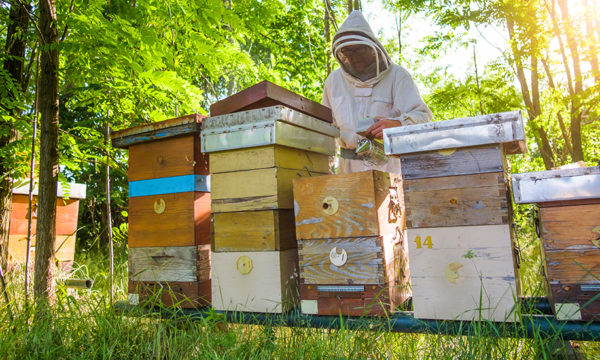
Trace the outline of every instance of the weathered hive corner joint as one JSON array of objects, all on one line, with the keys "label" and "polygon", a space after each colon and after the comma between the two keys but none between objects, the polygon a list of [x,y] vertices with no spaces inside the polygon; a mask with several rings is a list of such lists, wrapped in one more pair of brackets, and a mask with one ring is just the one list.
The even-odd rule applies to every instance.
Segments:
[{"label": "weathered hive corner joint", "polygon": [[367,171],[355,173],[294,179],[294,207],[299,254],[301,311],[306,314],[331,315],[373,315],[386,316],[410,297],[407,245],[404,239],[404,212],[401,176],[378,171]]},{"label": "weathered hive corner joint", "polygon": [[600,167],[589,167],[585,168],[561,169],[537,172],[514,174],[512,178],[515,202],[519,204],[535,203],[539,212],[536,219],[537,233],[541,240],[544,270],[550,303],[558,320],[600,321]]},{"label": "weathered hive corner joint", "polygon": [[202,127],[202,152],[209,153],[212,184],[212,307],[217,310],[280,313],[296,307],[298,303],[298,257],[294,225],[292,179],[328,174],[330,156],[335,154],[335,138],[340,133],[331,123],[330,109],[268,82],[262,82],[211,106],[211,117],[204,120]]},{"label": "weathered hive corner joint", "polygon": [[208,157],[200,152],[200,130],[204,116],[194,114],[118,131],[112,134],[113,146],[129,149],[129,168],[128,173],[129,189],[129,301],[133,304],[150,304],[150,299],[166,306],[176,305],[187,308],[200,307],[209,304],[211,298],[210,275],[210,183]]},{"label": "weathered hive corner joint", "polygon": [[[70,272],[74,260],[79,204],[79,200],[86,198],[86,184],[70,183],[65,184],[58,182],[57,187],[56,222],[56,235],[54,249],[56,262],[63,271]],[[9,266],[24,265],[26,261],[28,225],[30,212],[29,205],[29,180],[27,183],[14,186],[12,193],[12,208],[10,221],[9,236],[7,249]],[[38,189],[37,184],[32,188],[31,231],[30,267],[35,258],[37,211],[37,201]]]},{"label": "weathered hive corner joint", "polygon": [[415,318],[449,320],[466,320],[517,321],[513,311],[520,293],[518,256],[515,252],[515,240],[512,228],[511,199],[506,155],[526,151],[525,135],[520,111],[502,113],[393,128],[384,130],[384,146],[386,154],[400,158],[401,162],[406,211],[407,236],[414,314]]}]

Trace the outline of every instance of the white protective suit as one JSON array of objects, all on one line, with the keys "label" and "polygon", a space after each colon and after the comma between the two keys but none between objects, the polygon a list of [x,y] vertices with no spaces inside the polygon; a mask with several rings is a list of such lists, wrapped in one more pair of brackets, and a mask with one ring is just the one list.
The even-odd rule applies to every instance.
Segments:
[{"label": "white protective suit", "polygon": [[[409,73],[402,67],[393,63],[385,50],[372,31],[368,23],[360,11],[353,11],[344,22],[336,33],[332,47],[333,53],[342,67],[332,72],[325,81],[322,104],[332,109],[334,122],[340,129],[341,134],[337,144],[344,149],[355,149],[359,138],[356,133],[357,129],[365,129],[375,122],[375,117],[379,116],[398,121],[403,125],[430,122],[433,114],[422,99],[414,82]],[[341,49],[349,45],[368,45],[376,50],[378,61],[373,66],[373,77],[363,81],[351,75],[341,59]],[[400,161],[396,158],[390,158],[388,162],[376,167],[363,160],[349,159],[342,157],[339,163],[338,173],[358,172],[373,169],[400,174]],[[366,35],[346,34],[348,31]]]}]

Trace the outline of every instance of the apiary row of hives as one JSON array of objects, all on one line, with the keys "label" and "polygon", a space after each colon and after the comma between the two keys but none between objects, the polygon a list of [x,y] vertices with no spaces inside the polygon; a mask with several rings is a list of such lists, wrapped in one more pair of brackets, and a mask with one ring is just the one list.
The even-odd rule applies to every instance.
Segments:
[{"label": "apiary row of hives", "polygon": [[[515,321],[513,310],[520,295],[518,261],[512,224],[512,201],[506,155],[525,151],[523,124],[519,112],[513,112],[397,128],[384,132],[386,152],[402,159],[402,175],[373,171],[341,175],[327,175],[337,130],[330,122],[331,114],[315,103],[265,82],[211,106],[211,118],[185,117],[127,130],[113,136],[115,145],[130,148],[130,295],[134,301],[143,301],[163,287],[162,304],[199,307],[210,302],[216,310],[262,312],[282,312],[299,305],[306,314],[382,315],[391,312],[411,296],[415,318]],[[560,284],[562,293],[576,286],[593,303],[594,269],[584,285],[580,280]],[[577,291],[578,300],[569,301],[594,312]],[[592,259],[597,248],[591,249],[586,259]],[[582,309],[582,319],[590,318]]]}]

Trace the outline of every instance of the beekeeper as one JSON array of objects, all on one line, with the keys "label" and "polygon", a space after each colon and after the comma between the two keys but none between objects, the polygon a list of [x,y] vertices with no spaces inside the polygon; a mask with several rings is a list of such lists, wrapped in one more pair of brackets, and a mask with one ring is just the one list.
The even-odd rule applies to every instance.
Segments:
[{"label": "beekeeper", "polygon": [[339,126],[341,134],[338,143],[341,149],[341,158],[338,165],[338,173],[356,172],[372,169],[396,173],[400,173],[400,163],[398,158],[386,158],[374,161],[356,153],[357,146],[362,138],[357,131],[368,138],[382,139],[383,129],[400,126],[427,122],[431,121],[432,113],[422,99],[410,74],[402,67],[393,63],[383,46],[377,39],[363,15],[360,11],[353,11],[340,27],[333,40],[332,49],[334,55],[341,67],[330,74],[324,83],[323,104],[331,108],[335,124]]}]

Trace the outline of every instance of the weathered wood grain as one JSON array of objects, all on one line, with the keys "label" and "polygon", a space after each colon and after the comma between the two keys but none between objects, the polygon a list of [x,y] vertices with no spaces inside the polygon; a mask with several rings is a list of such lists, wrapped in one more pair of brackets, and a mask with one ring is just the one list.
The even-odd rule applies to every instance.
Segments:
[{"label": "weathered wood grain", "polygon": [[129,248],[129,279],[135,281],[172,282],[190,282],[197,281],[197,246],[180,246],[178,247],[155,247]]},{"label": "weathered wood grain", "polygon": [[507,190],[503,173],[491,173],[487,174],[481,174],[422,179],[404,181],[407,223],[407,228],[414,228],[473,225],[491,225],[508,224],[509,220],[507,197]]},{"label": "weathered wood grain", "polygon": [[[550,301],[555,311],[555,314],[559,320],[571,320],[594,321],[600,321],[600,282],[590,283],[592,284],[569,283],[553,284],[551,287]],[[569,304],[574,311],[567,311],[570,309],[560,309],[564,304]]]},{"label": "weathered wood grain", "polygon": [[[312,239],[371,236],[383,235],[395,230],[398,226],[403,227],[403,216],[401,180],[398,176],[376,171],[364,172],[299,179],[294,180],[294,206],[296,218],[296,233],[298,239]],[[395,215],[390,209],[390,192],[397,198],[399,210]]]},{"label": "weathered wood grain", "polygon": [[[280,313],[293,308],[298,302],[297,273],[297,253],[295,249],[281,251],[241,252],[223,253],[212,253],[212,294],[213,308],[217,310]],[[237,270],[236,263],[243,255],[250,259],[252,266],[250,272],[243,274]]]},{"label": "weathered wood grain", "polygon": [[211,289],[210,285],[210,281],[194,282],[149,282],[129,281],[128,286],[129,295],[136,294],[139,305],[146,306],[153,306],[158,305],[170,307],[173,306],[185,308],[198,308],[210,304]]},{"label": "weathered wood grain", "polygon": [[[301,240],[298,247],[301,282],[305,284],[382,284],[386,283],[383,262],[382,238],[377,237],[369,238],[349,238],[318,240]],[[345,251],[347,255],[347,262],[341,266],[334,265],[330,258],[330,253],[335,246],[338,255]]]},{"label": "weathered wood grain", "polygon": [[274,168],[222,173],[212,175],[212,187],[211,191],[213,213],[223,212],[272,209],[289,209],[293,208],[292,180],[300,177],[317,176],[322,174],[310,172],[306,170]]},{"label": "weathered wood grain", "polygon": [[561,283],[582,283],[600,281],[600,252],[598,249],[568,250],[561,249],[559,250],[546,250],[545,253],[548,280],[552,283],[553,281],[557,281]]},{"label": "weathered wood grain", "polygon": [[323,154],[276,145],[266,146],[251,148],[210,153],[210,172],[213,174],[217,173],[258,169],[277,167],[291,169],[304,169],[312,172],[325,173],[329,173],[329,157]]},{"label": "weathered wood grain", "polygon": [[407,236],[414,311],[417,318],[470,320],[478,317],[477,306],[481,303],[483,319],[502,321],[511,310],[518,295],[518,276],[513,258],[513,249],[509,225],[487,225],[477,226],[407,229]]},{"label": "weathered wood grain", "polygon": [[248,211],[213,214],[213,251],[220,252],[253,251],[284,250],[296,247],[294,220],[294,215],[292,210],[261,210],[259,211]]},{"label": "weathered wood grain", "polygon": [[209,170],[208,155],[201,154],[200,147],[200,138],[196,133],[184,136],[170,138],[143,143],[133,145],[129,147],[129,164],[128,177],[129,181],[135,181],[176,176],[198,174],[208,174]]},{"label": "weathered wood grain", "polygon": [[211,279],[211,247],[208,243],[204,245],[197,245],[197,260],[196,265],[197,277],[198,281],[203,281]]},{"label": "weathered wood grain", "polygon": [[[184,246],[210,244],[210,193],[194,192],[181,193],[134,197],[129,197],[129,238],[128,243],[129,247]],[[156,211],[155,204],[160,210],[164,201],[164,211],[160,213]]]},{"label": "weathered wood grain", "polygon": [[[74,259],[76,239],[76,235],[56,235],[54,247],[55,257],[58,262],[72,262]],[[26,260],[27,246],[27,235],[14,235],[10,234],[8,241],[8,257],[10,263],[14,263],[25,264]],[[32,236],[31,240],[30,257],[30,264],[33,264],[35,257],[36,237]]]},{"label": "weathered wood grain", "polygon": [[[56,235],[74,235],[77,229],[79,201],[78,199],[64,199],[58,198],[56,208]],[[28,195],[17,194],[13,194],[12,201],[12,209],[10,215],[10,226],[9,233],[12,235],[27,235],[28,230],[29,204]],[[33,210],[31,228],[31,233],[36,234],[37,214],[37,196],[34,196],[32,203]]]},{"label": "weathered wood grain", "polygon": [[[364,288],[364,291],[322,291],[318,290],[322,285],[300,285],[301,311],[306,314],[356,316],[384,316],[391,313],[395,305],[390,301],[389,294],[389,288],[384,286],[369,284],[360,284],[355,286]],[[328,287],[332,285],[324,285]]]},{"label": "weathered wood grain", "polygon": [[190,114],[179,117],[153,123],[141,125],[130,128],[117,131],[111,134],[113,146],[122,148],[126,148],[134,144],[153,141],[173,137],[191,134],[200,134],[202,119],[207,116],[199,114]]},{"label": "weathered wood grain", "polygon": [[454,149],[453,151],[440,151],[402,155],[401,159],[402,175],[404,179],[413,179],[461,175],[496,172],[503,172],[503,155],[499,144],[495,144],[490,146]]},{"label": "weathered wood grain", "polygon": [[555,207],[545,207],[539,209],[543,241],[545,249],[550,250],[594,250],[600,252],[600,204],[589,204],[587,205],[582,205]]}]

